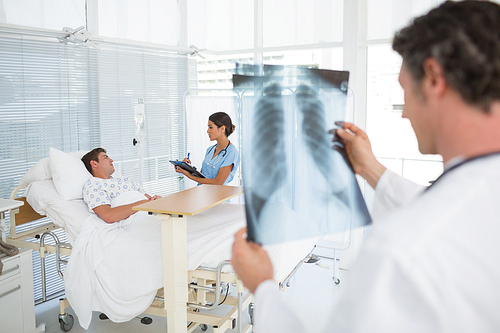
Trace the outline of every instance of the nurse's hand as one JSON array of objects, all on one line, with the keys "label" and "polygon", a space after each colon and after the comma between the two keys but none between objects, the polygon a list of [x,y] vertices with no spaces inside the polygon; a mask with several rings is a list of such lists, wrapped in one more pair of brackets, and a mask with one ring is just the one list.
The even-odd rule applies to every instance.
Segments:
[{"label": "nurse's hand", "polygon": [[373,153],[369,139],[366,133],[352,123],[344,122],[335,123],[343,128],[330,130],[329,133],[334,134],[333,142],[339,142],[344,144],[345,151],[355,173],[358,174],[368,181],[368,182],[374,189],[382,173],[387,169],[382,164],[377,161],[375,156]]},{"label": "nurse's hand", "polygon": [[178,166],[175,166],[175,171],[178,173],[180,173],[186,176],[190,175],[190,173],[186,170]]},{"label": "nurse's hand", "polygon": [[186,158],[185,159],[184,157],[183,162],[187,162],[188,164],[192,164],[191,163],[190,159]]},{"label": "nurse's hand", "polygon": [[235,271],[246,287],[253,293],[262,282],[273,278],[273,267],[270,259],[266,251],[259,245],[252,242],[248,242],[244,236],[247,230],[244,228],[238,231],[235,235],[235,240],[233,244],[231,263]]}]

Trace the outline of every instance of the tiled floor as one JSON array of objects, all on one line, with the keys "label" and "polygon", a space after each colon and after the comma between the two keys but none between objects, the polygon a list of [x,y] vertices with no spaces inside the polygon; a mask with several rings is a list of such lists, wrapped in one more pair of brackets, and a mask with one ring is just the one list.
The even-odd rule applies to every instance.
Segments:
[{"label": "tiled floor", "polygon": [[[314,264],[303,264],[291,281],[291,286],[283,294],[310,332],[320,332],[326,317],[331,309],[335,292],[343,284],[335,285],[332,280],[333,261],[328,259],[321,259],[321,266]],[[86,331],[81,328],[73,311],[69,308],[67,311],[75,317],[75,322],[70,332],[74,333],[87,332],[125,333],[132,332],[166,332],[166,319],[161,317],[149,316],[154,319],[152,324],[148,325],[141,324],[139,318],[125,323],[114,323],[108,320],[99,320],[99,313],[94,313],[90,328]],[[46,332],[54,333],[61,332],[58,320],[59,306],[57,299],[35,306],[37,324],[46,323]],[[244,324],[248,323],[249,319],[248,312],[245,310]],[[341,280],[345,277],[346,271],[340,271],[340,276]],[[203,332],[199,327],[195,332]],[[213,332],[210,326],[207,332]],[[227,332],[234,332],[237,330],[231,330]],[[325,266],[331,268],[326,270]]]}]

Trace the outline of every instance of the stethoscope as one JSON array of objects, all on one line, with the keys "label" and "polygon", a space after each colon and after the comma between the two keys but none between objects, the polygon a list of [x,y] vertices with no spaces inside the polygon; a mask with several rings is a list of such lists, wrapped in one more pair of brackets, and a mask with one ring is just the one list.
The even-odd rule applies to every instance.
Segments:
[{"label": "stethoscope", "polygon": [[[227,149],[231,143],[229,141],[227,146],[221,150],[217,156],[213,159],[211,159],[209,163],[207,163],[210,167],[214,168],[216,167],[216,163],[217,165],[224,156],[225,158],[226,152],[227,154]],[[207,153],[207,157],[211,152],[211,151],[215,149],[217,146],[218,145],[214,145],[214,146],[210,148],[210,149]],[[223,152],[223,156],[222,154]]]},{"label": "stethoscope", "polygon": [[496,155],[500,155],[500,152],[491,152],[493,153],[488,153],[476,156],[462,161],[452,166],[447,169],[429,186],[423,191],[426,192],[431,188],[448,173],[453,170],[463,165],[476,160],[485,158]]}]

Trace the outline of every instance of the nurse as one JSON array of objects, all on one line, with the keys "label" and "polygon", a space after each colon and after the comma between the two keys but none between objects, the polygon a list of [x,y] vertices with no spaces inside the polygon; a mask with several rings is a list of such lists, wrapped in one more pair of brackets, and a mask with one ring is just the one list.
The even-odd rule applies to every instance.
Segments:
[{"label": "nurse", "polygon": [[[207,148],[204,160],[203,160],[201,172],[206,178],[202,178],[191,175],[189,172],[177,166],[175,168],[176,172],[181,173],[188,178],[201,184],[206,184],[225,185],[232,181],[239,165],[240,161],[239,153],[236,147],[232,144],[228,138],[235,131],[235,125],[233,125],[230,116],[223,112],[219,112],[212,114],[209,118],[207,131],[210,141],[217,141],[217,143]],[[186,157],[183,161],[191,163]]]}]

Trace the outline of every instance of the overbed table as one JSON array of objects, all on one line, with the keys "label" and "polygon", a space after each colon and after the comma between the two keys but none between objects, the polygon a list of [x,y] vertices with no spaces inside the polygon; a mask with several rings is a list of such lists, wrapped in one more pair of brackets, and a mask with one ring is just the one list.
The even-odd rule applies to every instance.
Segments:
[{"label": "overbed table", "polygon": [[224,202],[243,193],[243,187],[238,187],[218,185],[201,185],[193,188],[133,207],[133,210],[146,211],[156,215],[161,221],[163,257],[163,273],[165,302],[164,303],[167,314],[167,332],[186,332],[187,318],[188,286],[187,253],[187,223],[186,216],[191,216]]}]

